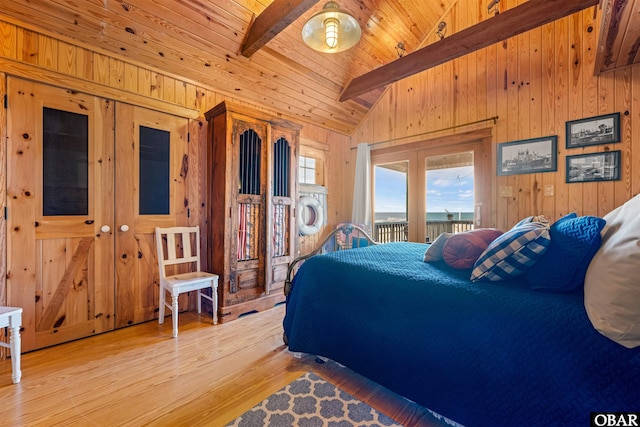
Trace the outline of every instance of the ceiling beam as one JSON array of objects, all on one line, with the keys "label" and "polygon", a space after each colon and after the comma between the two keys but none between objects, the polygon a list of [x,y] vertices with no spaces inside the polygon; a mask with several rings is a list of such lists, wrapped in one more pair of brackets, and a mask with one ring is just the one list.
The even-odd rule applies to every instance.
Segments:
[{"label": "ceiling beam", "polygon": [[320,0],[275,0],[258,16],[251,22],[248,29],[241,48],[241,54],[248,58],[250,57],[283,30],[315,5]]},{"label": "ceiling beam", "polygon": [[346,87],[339,98],[341,102],[355,98],[374,89],[379,88],[480,49],[494,44],[569,15],[597,4],[600,0],[529,0],[521,5],[502,12],[491,18],[472,26],[376,69],[353,79]]}]

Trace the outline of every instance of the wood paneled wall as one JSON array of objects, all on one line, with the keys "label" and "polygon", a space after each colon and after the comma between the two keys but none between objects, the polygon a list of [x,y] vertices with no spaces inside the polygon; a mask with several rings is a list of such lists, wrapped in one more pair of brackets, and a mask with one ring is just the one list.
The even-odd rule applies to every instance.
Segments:
[{"label": "wood paneled wall", "polygon": [[[491,126],[494,134],[491,208],[492,226],[505,230],[523,217],[540,213],[553,221],[572,211],[582,215],[603,215],[640,192],[640,65],[594,76],[594,67],[599,19],[591,8],[584,11],[439,66],[392,85],[358,128],[352,138],[351,147],[361,142],[374,143],[399,138],[390,145],[421,140],[410,136],[429,132],[427,139],[442,134],[468,131],[477,127]],[[558,134],[558,172],[504,176],[495,176],[496,144]],[[622,177],[621,181],[565,184],[565,156],[605,150],[622,150]],[[565,121],[613,112],[621,112],[621,143],[566,150],[565,145]],[[467,22],[477,22],[476,14],[487,13],[486,7],[482,6],[461,13],[456,5],[445,18],[450,32],[467,27]],[[500,187],[511,187],[512,197],[500,197]],[[472,125],[465,124],[498,115],[498,120]],[[354,150],[342,162],[356,162]],[[553,196],[545,195],[545,186],[553,186]],[[349,188],[344,188],[345,198],[350,198]],[[507,0],[509,8],[516,5],[514,0]],[[453,126],[459,126],[442,132],[435,131]]]},{"label": "wood paneled wall", "polygon": [[[196,160],[190,164],[189,174],[197,174],[198,179],[191,180],[188,197],[191,208],[190,224],[199,224],[204,233],[207,229],[205,210],[206,148],[206,123],[204,113],[224,100],[276,115],[276,113],[249,104],[240,99],[226,97],[217,92],[215,87],[209,87],[154,69],[125,61],[97,48],[79,45],[69,40],[63,40],[45,32],[22,25],[18,22],[0,19],[0,95],[4,95],[6,88],[6,76],[11,75],[34,80],[70,90],[86,93],[180,116],[190,118],[190,134],[189,157]],[[0,227],[0,250],[6,255],[6,229],[3,212],[6,205],[6,109],[0,109]],[[301,138],[326,144],[349,146],[349,137],[315,126],[305,124],[301,132]],[[329,212],[329,224],[333,225],[342,220],[344,210],[340,193],[330,192],[328,204],[336,207]],[[0,259],[0,305],[6,305],[6,258],[4,254]],[[352,207],[349,201],[348,214]],[[332,154],[330,161],[335,161]]]}]

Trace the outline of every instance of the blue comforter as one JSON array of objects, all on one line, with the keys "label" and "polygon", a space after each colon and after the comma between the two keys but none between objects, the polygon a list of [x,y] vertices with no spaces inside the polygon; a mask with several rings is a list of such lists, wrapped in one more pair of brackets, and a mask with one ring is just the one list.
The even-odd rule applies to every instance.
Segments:
[{"label": "blue comforter", "polygon": [[315,256],[306,261],[295,276],[287,302],[284,326],[290,350],[327,357],[446,417],[468,426],[588,425],[591,411],[640,411],[640,348],[628,349],[605,338],[593,328],[584,309],[582,293],[554,294],[531,290],[525,282],[473,283],[469,281],[470,271],[453,270],[444,264],[429,264],[422,261],[427,245],[415,243],[389,243],[381,245]]}]

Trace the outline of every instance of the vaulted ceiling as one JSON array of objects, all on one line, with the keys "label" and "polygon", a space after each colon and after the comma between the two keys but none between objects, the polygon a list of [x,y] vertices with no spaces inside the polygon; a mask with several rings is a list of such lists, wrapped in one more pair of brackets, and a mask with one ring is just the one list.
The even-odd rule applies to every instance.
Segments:
[{"label": "vaulted ceiling", "polygon": [[[466,28],[457,28],[457,33],[467,29],[469,34],[478,33],[469,27],[496,17],[488,12],[488,0],[340,0],[339,5],[353,14],[362,28],[362,37],[355,47],[347,51],[333,54],[319,53],[305,46],[301,39],[302,25],[326,3],[320,0],[16,0],[2,1],[1,14],[86,45],[96,46],[112,54],[200,84],[224,95],[258,105],[291,118],[348,134],[352,132],[381,95],[387,83],[423,64],[434,52],[424,50],[422,57],[407,55],[439,42],[436,29],[456,4],[460,11],[474,8],[477,22],[466,22]],[[557,4],[570,3],[579,8],[595,5],[598,0],[552,0],[503,1],[500,7],[500,16],[506,13],[505,3],[522,6],[531,3],[550,4],[549,9],[557,9]],[[257,20],[261,17],[270,19],[268,31],[259,32],[265,43],[254,48],[255,52],[242,54],[243,42],[248,32],[259,30]],[[451,50],[468,50],[475,47],[451,40],[449,51],[439,53],[444,62],[459,54]],[[391,64],[395,67],[377,74],[374,86],[366,84],[373,80],[366,74]],[[475,48],[482,47],[482,36],[489,43],[495,43],[490,33],[477,37]],[[364,83],[365,90],[349,92],[357,83]],[[401,59],[397,46],[403,44],[406,55]],[[452,36],[452,26],[448,25],[448,37]],[[293,5],[299,9],[287,11]]]}]

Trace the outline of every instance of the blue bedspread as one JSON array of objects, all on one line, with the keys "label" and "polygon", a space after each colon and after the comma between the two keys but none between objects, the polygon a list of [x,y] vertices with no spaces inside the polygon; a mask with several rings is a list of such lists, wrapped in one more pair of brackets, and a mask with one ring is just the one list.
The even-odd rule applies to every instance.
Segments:
[{"label": "blue bedspread", "polygon": [[592,326],[585,312],[582,293],[556,294],[533,291],[524,282],[472,283],[469,279],[470,271],[453,270],[444,264],[429,264],[422,261],[427,244],[409,243],[391,243],[316,256],[304,262],[295,277],[288,297],[284,327],[290,350],[328,357],[412,400],[455,421],[470,426],[589,425],[590,411],[640,411],[640,348],[627,349],[602,336]]}]

